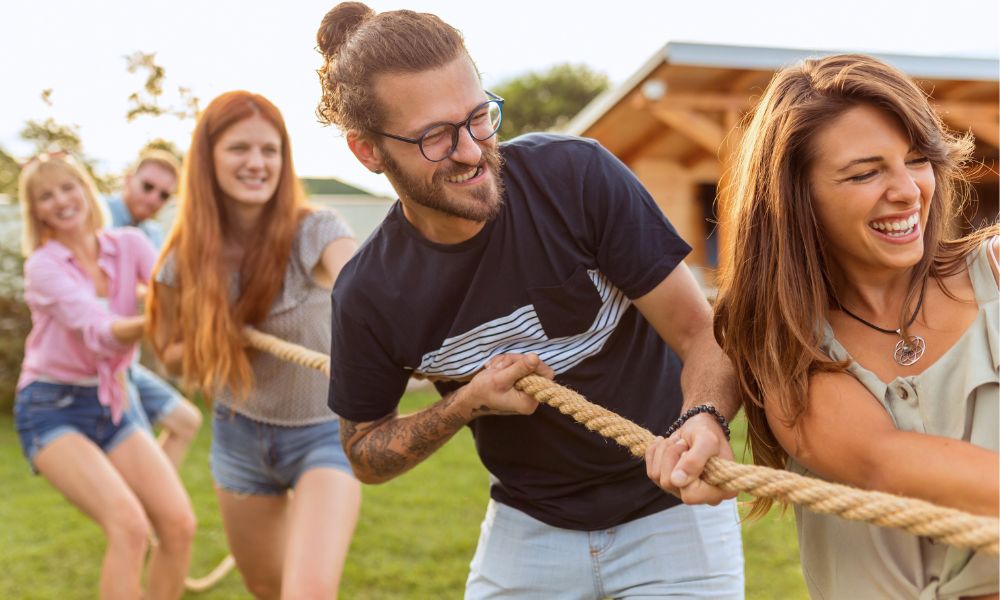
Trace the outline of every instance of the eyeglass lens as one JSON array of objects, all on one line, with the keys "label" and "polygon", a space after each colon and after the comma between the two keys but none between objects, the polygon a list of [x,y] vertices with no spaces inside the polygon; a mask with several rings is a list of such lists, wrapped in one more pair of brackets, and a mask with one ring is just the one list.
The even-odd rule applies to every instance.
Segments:
[{"label": "eyeglass lens", "polygon": [[451,155],[457,147],[460,134],[459,126],[467,128],[473,138],[480,141],[484,141],[492,137],[499,128],[501,120],[501,104],[496,101],[489,101],[476,108],[464,123],[457,125],[449,123],[441,124],[427,131],[420,139],[420,147],[425,157],[432,161],[440,161]]}]

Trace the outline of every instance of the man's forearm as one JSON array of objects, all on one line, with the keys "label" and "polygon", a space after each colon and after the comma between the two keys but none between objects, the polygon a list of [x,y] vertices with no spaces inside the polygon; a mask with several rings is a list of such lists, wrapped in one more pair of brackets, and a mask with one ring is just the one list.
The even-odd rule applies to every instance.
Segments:
[{"label": "man's forearm", "polygon": [[341,419],[341,439],[356,475],[363,483],[379,483],[387,481],[409,470],[424,460],[439,448],[470,420],[454,405],[459,391],[446,396],[433,405],[421,411],[401,417],[394,414],[382,420],[369,423],[358,423]]},{"label": "man's forearm", "polygon": [[701,404],[710,404],[729,420],[735,417],[740,407],[737,392],[735,371],[730,361],[718,345],[710,328],[707,328],[694,339],[687,350],[681,377],[681,384],[684,395],[684,405],[682,411]]}]

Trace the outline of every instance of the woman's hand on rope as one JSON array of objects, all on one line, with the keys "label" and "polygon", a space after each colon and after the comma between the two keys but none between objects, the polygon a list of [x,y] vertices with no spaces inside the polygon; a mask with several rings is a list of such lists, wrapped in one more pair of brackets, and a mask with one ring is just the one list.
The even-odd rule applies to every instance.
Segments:
[{"label": "woman's hand on rope", "polygon": [[647,448],[645,455],[648,476],[657,485],[666,491],[677,496],[687,504],[717,504],[723,500],[734,497],[736,492],[728,492],[708,484],[700,478],[707,462],[713,455],[733,461],[734,455],[722,430],[711,415],[702,413],[688,419],[681,428],[668,438],[657,437]]},{"label": "woman's hand on rope", "polygon": [[470,420],[480,416],[491,415],[530,415],[537,409],[538,403],[532,396],[514,388],[514,383],[527,375],[539,375],[551,380],[555,374],[553,370],[542,362],[537,355],[504,354],[492,358],[472,380],[460,390],[460,396],[457,400],[461,401],[467,409]]}]

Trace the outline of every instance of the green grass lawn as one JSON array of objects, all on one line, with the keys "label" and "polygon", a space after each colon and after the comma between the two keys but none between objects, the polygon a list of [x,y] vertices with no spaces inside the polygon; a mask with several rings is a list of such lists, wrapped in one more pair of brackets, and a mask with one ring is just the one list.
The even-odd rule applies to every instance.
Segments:
[{"label": "green grass lawn", "polygon": [[[426,599],[461,598],[469,562],[474,552],[481,517],[488,498],[488,476],[477,459],[470,434],[464,430],[426,462],[391,483],[365,487],[361,518],[346,564],[341,596],[346,599]],[[32,476],[21,454],[10,415],[0,416],[0,566],[0,599],[94,599],[104,544],[100,529],[73,508],[41,478]],[[756,600],[807,598],[799,569],[794,524],[790,514],[780,518],[774,510],[766,519],[743,525],[746,558],[747,598]],[[194,503],[199,522],[191,573],[205,575],[227,552],[207,462],[210,429],[204,427],[184,466],[182,476]],[[224,599],[248,597],[235,571],[210,591],[187,598]],[[406,396],[401,410],[412,410],[437,398],[433,393],[417,393]],[[744,423],[734,423],[734,448],[743,448]]]}]

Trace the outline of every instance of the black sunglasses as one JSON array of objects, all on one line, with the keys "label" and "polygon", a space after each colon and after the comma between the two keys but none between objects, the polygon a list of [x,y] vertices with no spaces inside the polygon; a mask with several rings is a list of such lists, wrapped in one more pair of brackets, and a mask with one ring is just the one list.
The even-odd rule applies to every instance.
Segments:
[{"label": "black sunglasses", "polygon": [[[158,189],[155,185],[146,181],[142,181],[141,184],[143,192],[147,194],[153,191]],[[172,193],[166,190],[159,189],[158,195],[162,202],[165,202],[171,197]]]},{"label": "black sunglasses", "polygon": [[450,157],[457,148],[462,127],[466,129],[474,140],[483,141],[490,139],[498,130],[502,121],[503,99],[488,91],[484,91],[491,99],[479,105],[469,113],[466,119],[458,123],[443,122],[431,125],[418,138],[410,138],[375,130],[372,133],[419,146],[422,155],[431,162],[440,162]]}]

